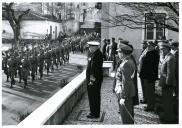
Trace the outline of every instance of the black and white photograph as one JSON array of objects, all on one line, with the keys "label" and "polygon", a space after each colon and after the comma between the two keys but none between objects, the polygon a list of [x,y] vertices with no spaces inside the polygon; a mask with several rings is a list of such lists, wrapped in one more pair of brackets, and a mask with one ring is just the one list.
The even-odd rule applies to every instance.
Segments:
[{"label": "black and white photograph", "polygon": [[179,23],[180,1],[173,1],[167,2],[163,1],[155,2],[150,1],[142,2],[135,1],[131,2],[113,1],[106,2],[102,1],[75,1],[70,2],[62,1],[47,1],[23,2],[18,1],[5,1],[1,2],[2,11],[1,30],[1,61],[2,65],[1,78],[1,86],[2,112],[1,117],[2,121],[1,126],[14,126],[23,127],[56,125],[60,127],[70,125],[116,125],[120,127],[124,125],[145,125],[168,124],[177,126],[180,125],[179,106],[180,89],[179,84]]}]

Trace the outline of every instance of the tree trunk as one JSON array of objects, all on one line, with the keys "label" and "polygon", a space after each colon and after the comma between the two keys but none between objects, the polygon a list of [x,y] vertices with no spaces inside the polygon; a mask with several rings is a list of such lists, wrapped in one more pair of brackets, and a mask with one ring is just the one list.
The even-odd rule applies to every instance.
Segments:
[{"label": "tree trunk", "polygon": [[20,27],[15,27],[14,31],[13,29],[14,33],[14,41],[12,45],[12,46],[17,47],[19,46],[19,42],[20,34]]}]

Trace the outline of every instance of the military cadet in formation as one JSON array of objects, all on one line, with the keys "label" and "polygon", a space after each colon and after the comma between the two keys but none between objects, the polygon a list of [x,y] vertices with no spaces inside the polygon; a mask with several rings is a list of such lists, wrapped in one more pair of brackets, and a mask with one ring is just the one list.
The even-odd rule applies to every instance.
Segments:
[{"label": "military cadet in formation", "polygon": [[52,56],[52,65],[51,66],[53,72],[54,70],[54,64],[58,69],[58,66],[56,56],[56,52],[55,45],[52,49],[52,54],[51,52]]},{"label": "military cadet in formation", "polygon": [[22,72],[21,74],[22,70],[22,64],[21,60],[23,59],[22,56],[22,54],[20,50],[18,57],[17,58],[17,63],[18,73],[19,79],[19,83],[21,83],[22,77]]},{"label": "military cadet in formation", "polygon": [[57,65],[57,69],[58,67],[59,63],[61,67],[60,56],[60,50],[58,46],[56,49],[56,59],[57,63],[56,61]]},{"label": "military cadet in formation", "polygon": [[2,67],[4,71],[5,75],[6,73],[7,78],[6,82],[10,81],[9,80],[10,75],[9,72],[8,60],[10,57],[8,51],[7,52],[6,50],[5,55],[3,58],[2,63]]},{"label": "military cadet in formation", "polygon": [[65,45],[65,51],[64,49],[65,53],[65,58],[68,63],[69,63],[69,51],[70,53],[69,48],[69,44]]},{"label": "military cadet in formation", "polygon": [[31,56],[30,59],[30,64],[31,70],[30,68],[31,71],[31,73],[32,81],[36,80],[35,79],[35,75],[37,68],[37,57],[34,51],[33,51]]},{"label": "military cadet in formation", "polygon": [[9,75],[10,73],[11,84],[10,88],[12,88],[15,83],[14,76],[15,78],[16,70],[16,62],[15,57],[16,56],[12,55],[11,54],[10,59],[8,59]]},{"label": "military cadet in formation", "polygon": [[45,60],[47,72],[47,76],[48,75],[50,71],[51,61],[51,50],[47,49],[46,53],[45,54]]},{"label": "military cadet in formation", "polygon": [[60,51],[61,55],[60,53],[61,57],[62,60],[61,61],[61,65],[62,64],[66,62],[64,55],[65,51],[64,50],[64,46],[62,44],[60,47]]},{"label": "military cadet in formation", "polygon": [[[2,65],[4,72],[7,76],[7,81],[8,83],[10,77],[11,81],[11,87],[10,85],[11,89],[15,83],[15,79],[18,73],[19,81],[20,84],[23,79],[24,83],[24,88],[27,88],[27,84],[28,77],[30,74],[33,82],[37,74],[37,70],[38,70],[40,77],[39,76],[40,80],[43,76],[44,65],[47,71],[47,75],[50,71],[50,67],[53,71],[54,70],[54,66],[55,64],[58,70],[58,66],[64,64],[69,61],[69,53],[72,49],[73,53],[76,50],[74,46],[78,45],[77,53],[79,51],[81,52],[87,50],[86,43],[90,40],[95,38],[92,38],[92,34],[89,34],[85,36],[76,35],[75,37],[68,37],[68,38],[61,41],[51,41],[47,40],[39,42],[31,42],[31,44],[26,44],[25,42],[21,42],[19,46],[18,47],[14,47],[4,53],[2,64],[4,65]],[[52,61],[52,66],[51,64]]]},{"label": "military cadet in formation", "polygon": [[22,75],[24,83],[24,87],[25,89],[27,85],[27,81],[30,69],[30,62],[28,56],[28,54],[26,54],[23,56],[22,63]]},{"label": "military cadet in formation", "polygon": [[39,55],[38,53],[38,68],[40,76],[39,78],[42,79],[43,75],[44,61],[45,57],[44,56],[44,51],[42,50],[41,50]]}]

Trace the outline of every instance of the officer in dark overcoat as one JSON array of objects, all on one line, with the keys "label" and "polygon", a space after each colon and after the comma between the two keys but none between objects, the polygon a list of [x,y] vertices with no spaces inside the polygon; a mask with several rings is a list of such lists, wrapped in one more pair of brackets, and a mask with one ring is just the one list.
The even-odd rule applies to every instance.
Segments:
[{"label": "officer in dark overcoat", "polygon": [[88,63],[86,73],[87,88],[89,101],[90,109],[90,114],[86,116],[88,117],[86,118],[99,118],[100,116],[100,108],[101,98],[100,96],[101,86],[103,79],[103,72],[102,68],[103,62],[103,57],[101,51],[99,49],[100,44],[99,42],[91,41],[93,42],[88,42],[89,47],[89,51],[90,53],[88,57]]}]

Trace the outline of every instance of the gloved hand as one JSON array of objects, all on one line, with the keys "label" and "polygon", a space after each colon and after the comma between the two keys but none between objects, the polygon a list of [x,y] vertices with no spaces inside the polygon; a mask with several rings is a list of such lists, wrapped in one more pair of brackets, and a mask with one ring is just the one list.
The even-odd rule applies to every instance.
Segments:
[{"label": "gloved hand", "polygon": [[119,102],[121,104],[119,105],[124,105],[125,99],[123,99],[121,98]]},{"label": "gloved hand", "polygon": [[88,85],[90,86],[94,85],[92,81],[90,81]]},{"label": "gloved hand", "polygon": [[121,94],[121,86],[116,86],[115,89],[116,94],[119,95],[120,92]]}]

